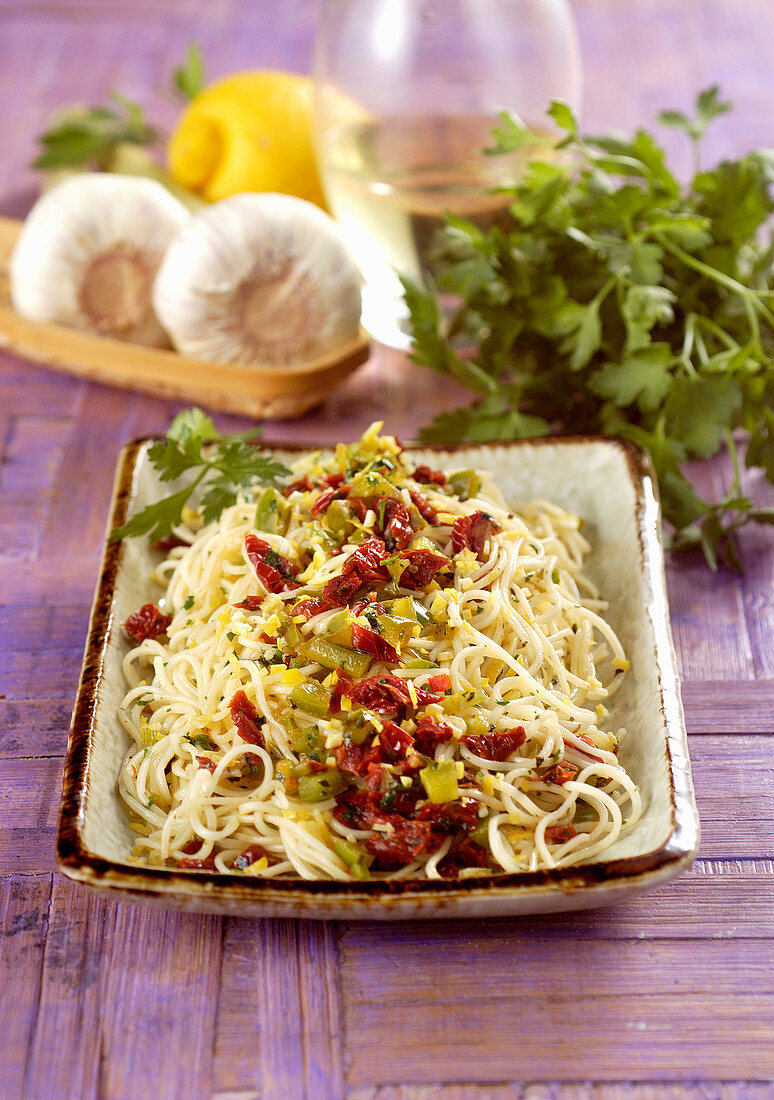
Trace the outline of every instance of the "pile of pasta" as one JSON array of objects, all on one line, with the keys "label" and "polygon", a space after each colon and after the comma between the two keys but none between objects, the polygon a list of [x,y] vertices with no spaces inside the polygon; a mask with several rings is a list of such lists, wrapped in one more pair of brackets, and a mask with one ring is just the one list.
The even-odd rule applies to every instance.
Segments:
[{"label": "pile of pasta", "polygon": [[588,547],[578,517],[543,500],[512,509],[486,472],[415,465],[409,453],[375,424],[358,442],[300,458],[285,489],[257,487],[205,526],[194,511],[175,532],[178,543],[155,570],[164,596],[130,616],[125,627],[135,642],[122,665],[128,688],[119,716],[132,742],[121,768],[118,787],[137,838],[133,858],[151,865],[259,876],[343,880],[466,877],[564,867],[596,859],[641,813],[639,791],[617,758],[622,731],[606,731],[607,703],[629,667],[620,643],[601,613],[605,606],[581,570]]}]

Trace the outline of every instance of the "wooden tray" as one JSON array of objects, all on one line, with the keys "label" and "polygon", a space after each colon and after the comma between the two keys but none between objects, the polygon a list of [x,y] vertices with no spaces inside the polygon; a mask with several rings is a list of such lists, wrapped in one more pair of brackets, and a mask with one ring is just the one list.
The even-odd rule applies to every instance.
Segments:
[{"label": "wooden tray", "polygon": [[0,217],[0,347],[46,367],[121,388],[133,389],[159,396],[197,403],[219,410],[264,419],[299,417],[324,400],[326,394],[368,358],[369,342],[366,332],[334,352],[292,367],[265,368],[204,361],[167,350],[153,349],[87,334],[63,325],[32,322],[17,315],[10,303],[8,261],[22,222]]}]

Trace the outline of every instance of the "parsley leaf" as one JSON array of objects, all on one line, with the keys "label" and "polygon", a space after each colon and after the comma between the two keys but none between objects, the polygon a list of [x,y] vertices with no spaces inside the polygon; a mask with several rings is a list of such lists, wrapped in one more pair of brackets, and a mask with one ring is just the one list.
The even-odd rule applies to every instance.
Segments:
[{"label": "parsley leaf", "polygon": [[[649,452],[659,479],[664,516],[674,528],[674,547],[699,546],[714,569],[721,561],[738,567],[737,534],[746,524],[772,524],[771,509],[756,509],[741,490],[734,433],[747,435],[746,465],[760,467],[774,482],[774,237],[769,223],[774,209],[774,150],[759,150],[699,171],[699,144],[712,120],[731,108],[713,87],[699,94],[693,115],[664,111],[659,121],[685,131],[693,144],[697,171],[686,186],[678,182],[656,137],[644,130],[583,137],[568,105],[554,102],[548,113],[562,132],[559,159],[543,146],[507,195],[509,218],[486,230],[459,217],[450,218],[436,255],[438,289],[405,284],[417,363],[456,379],[472,391],[472,404],[440,415],[420,433],[425,440],[498,440],[563,431],[575,434],[600,431],[633,439]],[[723,500],[704,500],[685,477],[686,462],[727,450],[737,473]],[[501,113],[488,152],[525,151],[532,136],[520,118]],[[443,309],[441,295],[451,295],[456,303],[452,313]]]},{"label": "parsley leaf", "polygon": [[200,45],[196,42],[192,42],[188,45],[182,65],[173,71],[173,86],[182,96],[186,100],[190,100],[202,90],[205,84],[205,71],[202,51]]},{"label": "parsley leaf", "polygon": [[595,394],[610,398],[619,408],[635,404],[644,412],[657,408],[673,385],[670,370],[674,360],[669,344],[659,343],[640,348],[624,358],[621,363],[609,362],[589,377],[589,386]]},{"label": "parsley leaf", "polygon": [[235,502],[238,490],[247,489],[256,484],[277,485],[290,476],[290,471],[270,456],[257,450],[254,442],[260,431],[255,428],[225,436],[218,432],[211,419],[197,407],[179,413],[173,421],[164,440],[154,443],[148,450],[148,457],[162,482],[173,481],[185,474],[194,474],[184,487],[148,506],[110,534],[111,540],[147,534],[151,541],[156,541],[171,533],[195,489],[200,486],[204,490],[201,503],[204,522],[214,521],[224,509]]},{"label": "parsley leaf", "polygon": [[125,143],[150,146],[157,138],[157,132],[146,120],[142,107],[114,92],[110,97],[112,105],[95,107],[75,106],[62,110],[53,119],[50,127],[39,139],[44,149],[31,166],[38,169],[50,169],[64,167],[95,167],[104,170],[108,168],[118,145]]}]

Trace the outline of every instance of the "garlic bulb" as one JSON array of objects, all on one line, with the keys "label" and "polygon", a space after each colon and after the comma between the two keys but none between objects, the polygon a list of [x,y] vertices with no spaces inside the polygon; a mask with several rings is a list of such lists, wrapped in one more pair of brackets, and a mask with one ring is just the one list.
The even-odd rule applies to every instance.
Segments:
[{"label": "garlic bulb", "polygon": [[157,275],[153,296],[156,312],[178,351],[204,359],[233,363],[276,366],[306,361],[332,350],[358,335],[360,311],[360,275],[348,253],[333,219],[311,203],[288,195],[269,193],[243,193],[226,198],[197,214],[180,232],[170,246]]},{"label": "garlic bulb", "polygon": [[85,173],[69,177],[42,196],[30,212],[17,239],[9,265],[11,296],[15,310],[28,320],[60,323],[107,336],[149,346],[169,346],[169,339],[156,318],[152,304],[153,280],[169,241],[191,215],[184,205],[155,180],[104,173]]}]

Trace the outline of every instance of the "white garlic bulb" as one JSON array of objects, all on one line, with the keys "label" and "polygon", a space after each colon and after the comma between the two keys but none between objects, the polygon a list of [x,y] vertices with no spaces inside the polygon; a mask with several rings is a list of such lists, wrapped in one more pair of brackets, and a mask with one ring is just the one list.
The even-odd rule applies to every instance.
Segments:
[{"label": "white garlic bulb", "polygon": [[191,213],[156,180],[102,173],[84,173],[67,178],[41,197],[30,212],[17,239],[9,264],[11,296],[15,310],[28,320],[58,323],[147,346],[169,346],[169,339],[154,314],[152,299],[153,281],[165,250],[178,229],[191,218]]},{"label": "white garlic bulb", "polygon": [[178,351],[203,359],[233,363],[273,366],[287,365],[319,357],[358,335],[360,312],[360,276],[333,219],[312,203],[280,193],[246,193],[231,196],[198,213],[179,233],[170,246],[157,275],[153,297],[156,312]]}]

